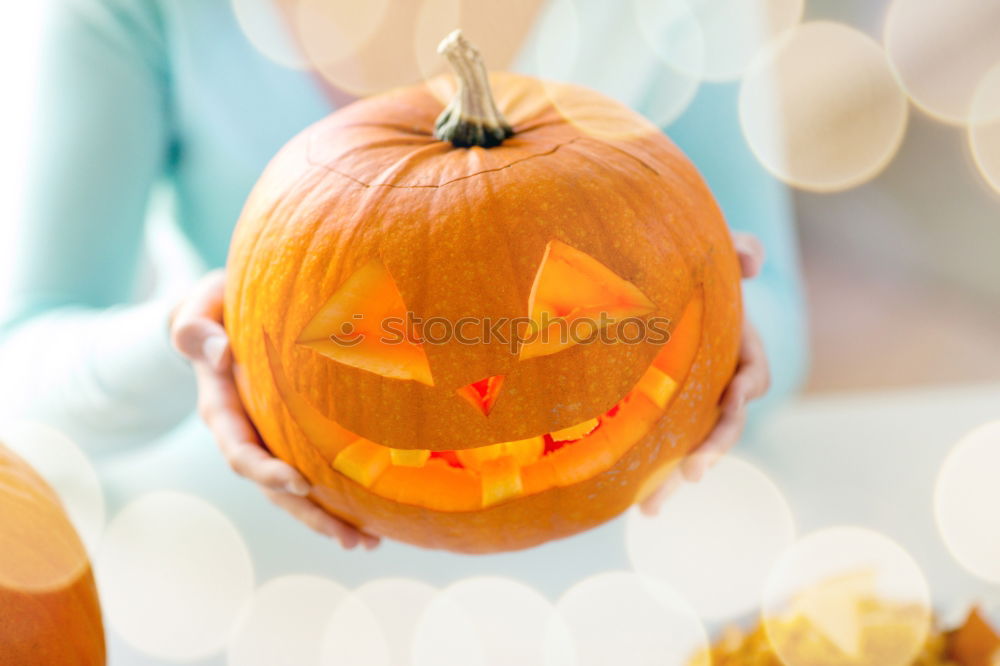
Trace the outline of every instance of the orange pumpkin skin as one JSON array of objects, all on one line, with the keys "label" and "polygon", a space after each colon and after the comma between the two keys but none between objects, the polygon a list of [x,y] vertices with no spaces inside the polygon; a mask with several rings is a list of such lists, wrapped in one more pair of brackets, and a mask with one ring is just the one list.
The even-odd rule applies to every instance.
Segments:
[{"label": "orange pumpkin skin", "polygon": [[[312,499],[331,513],[372,532],[422,546],[474,553],[519,549],[588,529],[618,515],[653,487],[673,465],[703,439],[718,418],[718,401],[736,366],[742,319],[738,263],[722,214],[696,169],[658,128],[616,102],[587,89],[510,74],[492,74],[491,80],[498,106],[515,131],[497,148],[456,148],[433,137],[434,122],[452,85],[448,77],[356,102],[303,131],[273,159],[247,201],[230,246],[224,316],[236,364],[237,386],[250,416],[273,454],[299,468],[315,487]],[[606,458],[591,474],[557,471],[553,482],[528,491],[541,471],[522,472],[522,494],[488,506],[472,507],[464,499],[427,501],[425,497],[451,494],[445,469],[436,471],[440,484],[382,493],[333,467],[342,446],[322,433],[337,428],[392,449],[466,450],[551,433],[605,413],[631,393],[660,354],[662,344],[583,344],[526,361],[500,343],[471,345],[452,342],[424,346],[434,385],[388,377],[333,361],[296,341],[323,305],[358,269],[376,260],[386,267],[409,311],[419,316],[487,320],[525,316],[535,277],[552,240],[586,254],[637,288],[656,306],[655,314],[677,322],[692,302],[700,302],[700,325],[670,402],[633,446]],[[501,393],[487,419],[454,394],[461,387],[496,374],[505,377]]]},{"label": "orange pumpkin skin", "polygon": [[40,666],[98,666],[106,663],[103,625],[96,587],[86,552],[53,491],[28,465],[0,444],[0,596],[0,664]]}]

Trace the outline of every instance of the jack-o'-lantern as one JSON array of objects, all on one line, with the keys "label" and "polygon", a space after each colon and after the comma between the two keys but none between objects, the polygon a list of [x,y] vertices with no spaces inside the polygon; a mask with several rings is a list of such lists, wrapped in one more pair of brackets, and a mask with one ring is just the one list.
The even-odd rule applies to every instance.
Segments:
[{"label": "jack-o'-lantern", "polygon": [[105,664],[105,647],[102,618],[94,580],[86,551],[54,492],[36,472],[4,446],[0,445],[0,664],[43,666],[97,666]]},{"label": "jack-o'-lantern", "polygon": [[476,553],[521,548],[590,528],[618,514],[649,491],[706,435],[718,417],[718,401],[736,365],[741,318],[738,263],[720,210],[694,167],[657,128],[620,104],[586,89],[509,74],[487,74],[478,55],[458,34],[441,45],[458,74],[455,98],[443,111],[442,91],[455,87],[450,76],[356,102],[303,131],[274,158],[249,197],[233,238],[228,265],[224,318],[234,353],[237,384],[249,414],[273,454],[297,467],[316,486],[311,498],[329,512],[374,533],[429,547]]}]

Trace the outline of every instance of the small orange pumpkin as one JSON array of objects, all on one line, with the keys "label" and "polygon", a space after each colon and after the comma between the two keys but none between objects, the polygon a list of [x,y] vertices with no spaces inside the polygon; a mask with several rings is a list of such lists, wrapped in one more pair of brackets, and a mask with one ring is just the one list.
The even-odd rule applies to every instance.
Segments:
[{"label": "small orange pumpkin", "polygon": [[97,666],[105,663],[105,647],[102,618],[93,576],[85,549],[51,488],[22,460],[0,444],[0,664],[43,666]]},{"label": "small orange pumpkin", "polygon": [[[477,553],[522,548],[592,527],[618,514],[654,487],[677,461],[703,439],[718,417],[718,400],[736,365],[741,316],[738,264],[722,214],[695,168],[657,128],[625,107],[590,90],[509,74],[488,75],[476,51],[457,33],[441,44],[458,73],[458,92],[444,111],[439,95],[454,84],[446,77],[354,103],[303,131],[268,166],[245,205],[230,250],[224,315],[236,363],[237,384],[250,416],[274,454],[296,466],[316,486],[311,498],[328,511],[374,533],[429,547]],[[650,332],[659,321],[667,336],[625,334],[627,325]],[[498,335],[497,321],[524,335]]]}]

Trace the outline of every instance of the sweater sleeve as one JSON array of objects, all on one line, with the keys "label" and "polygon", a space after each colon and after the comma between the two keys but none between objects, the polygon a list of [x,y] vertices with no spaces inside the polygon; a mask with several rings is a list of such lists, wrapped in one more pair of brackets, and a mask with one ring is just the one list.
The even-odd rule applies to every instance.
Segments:
[{"label": "sweater sleeve", "polygon": [[19,221],[13,253],[13,279],[6,285],[0,323],[0,404],[8,416],[46,420],[94,452],[154,438],[183,418],[194,404],[194,382],[189,368],[168,346],[166,303],[134,303],[138,263],[142,253],[146,211],[152,186],[168,164],[171,141],[163,33],[154,7],[145,0],[58,0],[49,11],[31,138],[23,218]]},{"label": "sweater sleeve", "polygon": [[766,259],[761,274],[756,278],[744,283],[745,312],[761,333],[771,366],[772,386],[766,397],[750,405],[751,424],[759,420],[759,416],[786,399],[801,386],[807,367],[807,340],[805,308],[795,226],[790,194],[786,187],[768,173],[754,156],[741,131],[738,116],[738,85],[704,83],[686,112],[667,129],[669,135],[694,162],[713,191],[732,229],[755,234],[765,246]]}]

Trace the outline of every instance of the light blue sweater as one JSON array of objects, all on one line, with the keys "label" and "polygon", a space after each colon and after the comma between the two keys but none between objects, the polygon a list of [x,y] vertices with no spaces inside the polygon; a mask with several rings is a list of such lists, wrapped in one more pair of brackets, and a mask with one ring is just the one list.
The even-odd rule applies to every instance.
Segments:
[{"label": "light blue sweater", "polygon": [[[165,327],[170,302],[136,302],[147,209],[153,185],[165,181],[174,191],[176,222],[208,267],[224,265],[229,238],[243,202],[269,158],[299,130],[334,110],[313,75],[281,66],[261,55],[243,34],[227,0],[59,0],[48,29],[31,158],[25,218],[20,221],[14,276],[0,320],[0,406],[16,415],[38,417],[65,430],[93,452],[149,440],[167,431],[189,413],[195,400],[192,373],[168,345]],[[758,410],[785,397],[801,382],[805,363],[804,314],[789,193],[756,162],[740,132],[736,109],[737,84],[703,84],[685,113],[665,129],[694,161],[716,194],[732,228],[757,234],[769,255],[762,276],[746,286],[746,308],[764,336],[775,380],[771,395]],[[579,0],[582,40],[599,38],[608,50],[600,58],[582,57],[567,78],[600,89],[625,75],[634,77],[629,104],[647,114],[669,83],[656,62],[632,62],[626,34],[618,30],[605,0]],[[518,68],[533,74],[535,58],[525,57]]]}]

